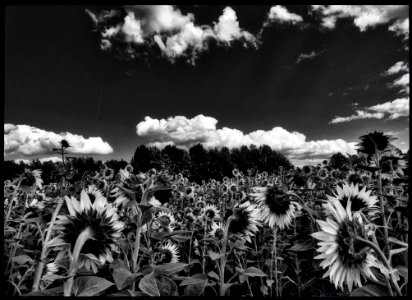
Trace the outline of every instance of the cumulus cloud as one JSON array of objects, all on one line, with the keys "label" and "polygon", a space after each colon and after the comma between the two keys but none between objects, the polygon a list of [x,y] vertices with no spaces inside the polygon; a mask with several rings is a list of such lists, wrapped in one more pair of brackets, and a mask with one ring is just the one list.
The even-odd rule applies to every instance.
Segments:
[{"label": "cumulus cloud", "polygon": [[390,24],[388,29],[395,32],[398,35],[402,35],[406,36],[409,35],[409,31],[408,18],[409,18],[408,5],[312,5],[312,11],[319,13],[323,27],[331,29],[335,28],[337,20],[341,18],[353,18],[353,22],[361,31],[365,31],[370,27],[374,27],[381,24]]},{"label": "cumulus cloud", "polygon": [[195,17],[193,13],[184,14],[178,9],[170,5],[136,5],[132,6],[125,6],[117,10],[93,12],[90,10],[86,10],[94,23],[96,29],[101,35],[101,49],[107,51],[116,51],[129,58],[139,56],[157,47],[163,56],[167,58],[170,62],[174,62],[176,58],[183,57],[189,62],[194,63],[199,54],[207,50],[210,41],[215,40],[219,46],[228,47],[233,41],[242,41],[244,46],[257,46],[257,41],[255,36],[240,27],[236,13],[231,7],[226,7],[216,23],[212,25],[199,25],[195,23]]},{"label": "cumulus cloud", "polygon": [[285,7],[278,5],[272,7],[271,8],[268,14],[268,18],[267,22],[286,23],[296,24],[299,23],[303,22],[303,18],[301,16],[294,13],[289,12]]},{"label": "cumulus cloud", "polygon": [[100,137],[94,137],[84,138],[83,136],[65,132],[58,134],[50,131],[46,131],[29,125],[24,125],[4,124],[4,157],[28,157],[41,156],[54,153],[52,149],[60,147],[59,142],[63,139],[67,140],[72,147],[66,149],[68,153],[77,154],[108,154],[113,152],[112,147]]},{"label": "cumulus cloud", "polygon": [[171,145],[187,149],[196,144],[200,143],[207,148],[220,148],[225,146],[229,148],[239,147],[243,145],[268,145],[273,149],[282,153],[292,159],[315,158],[327,157],[336,152],[351,153],[355,153],[354,147],[356,143],[349,143],[341,139],[331,140],[324,140],[306,141],[306,135],[295,131],[291,133],[279,126],[267,131],[261,130],[257,130],[246,134],[239,130],[225,127],[218,129],[216,126],[218,122],[215,118],[202,115],[199,115],[189,119],[184,116],[169,117],[168,119],[154,119],[148,116],[141,122],[137,124],[136,129],[137,135],[146,141],[148,146],[155,146],[160,148]]},{"label": "cumulus cloud", "polygon": [[299,55],[297,59],[296,64],[298,64],[305,60],[310,60],[326,51],[324,50],[318,52],[314,51],[313,51],[309,53],[303,53],[299,54]]},{"label": "cumulus cloud", "polygon": [[396,119],[400,117],[405,117],[409,116],[409,98],[401,98],[379,104],[368,107],[363,110],[356,110],[356,114],[350,116],[344,117],[337,116],[330,121],[329,124],[334,124],[353,121],[363,119],[383,119],[386,115],[388,120]]}]

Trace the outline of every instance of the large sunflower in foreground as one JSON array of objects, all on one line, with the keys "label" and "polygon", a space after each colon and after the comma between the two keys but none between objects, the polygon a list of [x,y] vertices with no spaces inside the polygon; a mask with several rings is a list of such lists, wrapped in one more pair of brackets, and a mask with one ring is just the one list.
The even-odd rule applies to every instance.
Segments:
[{"label": "large sunflower in foreground", "polygon": [[250,236],[252,236],[259,230],[257,226],[261,226],[260,225],[261,216],[259,208],[248,201],[240,205],[238,203],[233,210],[233,218],[229,226],[229,233],[240,234],[249,242],[251,243]]},{"label": "large sunflower in foreground", "polygon": [[116,240],[121,236],[121,231],[124,227],[124,223],[119,221],[116,209],[109,203],[105,197],[96,197],[93,205],[86,190],[82,190],[80,197],[80,202],[73,197],[65,197],[70,216],[58,216],[57,229],[61,230],[60,238],[65,242],[69,244],[72,252],[78,236],[88,228],[91,233],[91,237],[87,239],[82,248],[80,254],[79,263],[78,267],[81,268],[83,265],[89,271],[91,266],[95,271],[98,263],[102,265],[107,261],[112,263],[113,259],[112,252],[117,252]]},{"label": "large sunflower in foreground", "polygon": [[355,239],[356,235],[366,240],[368,234],[361,219],[353,217],[351,210],[351,201],[349,199],[345,209],[339,201],[331,201],[327,204],[332,216],[325,221],[316,220],[322,230],[311,234],[313,238],[319,239],[317,252],[322,253],[313,258],[324,260],[319,264],[323,269],[328,268],[328,271],[324,274],[323,278],[329,276],[330,280],[334,284],[336,289],[339,285],[342,289],[345,282],[350,292],[354,284],[359,287],[362,286],[361,275],[365,278],[371,278],[376,279],[371,270],[370,267],[377,264],[377,260],[372,254],[372,250]]},{"label": "large sunflower in foreground", "polygon": [[[327,196],[330,201],[340,201],[343,207],[346,207],[350,198],[351,204],[351,209],[352,213],[360,212],[364,212],[370,216],[372,216],[379,212],[377,204],[378,200],[376,196],[371,196],[371,191],[366,191],[366,186],[360,191],[358,184],[354,185],[353,184],[349,185],[346,183],[341,186],[343,187],[337,186],[335,197]],[[328,204],[324,207],[328,210]]]},{"label": "large sunflower in foreground", "polygon": [[270,186],[266,187],[256,187],[252,190],[256,191],[250,195],[254,197],[258,203],[261,210],[261,214],[264,221],[272,228],[276,225],[281,229],[290,225],[292,221],[296,216],[296,214],[300,209],[300,205],[296,202],[291,200],[289,196],[278,189],[274,186]]}]

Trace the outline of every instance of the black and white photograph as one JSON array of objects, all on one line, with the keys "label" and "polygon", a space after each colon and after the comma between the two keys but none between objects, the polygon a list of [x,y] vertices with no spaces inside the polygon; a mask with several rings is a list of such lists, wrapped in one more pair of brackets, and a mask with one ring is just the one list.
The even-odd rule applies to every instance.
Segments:
[{"label": "black and white photograph", "polygon": [[409,13],[410,5],[286,5],[273,3],[262,5],[4,5],[5,43],[4,96],[4,218],[2,290],[4,296],[112,297],[187,296],[214,297],[395,297],[408,295],[409,172]]}]

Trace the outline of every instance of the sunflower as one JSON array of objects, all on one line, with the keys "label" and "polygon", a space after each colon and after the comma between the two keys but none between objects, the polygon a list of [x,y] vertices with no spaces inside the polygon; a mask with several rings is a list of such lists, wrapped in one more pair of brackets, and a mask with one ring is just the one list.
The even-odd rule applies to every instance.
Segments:
[{"label": "sunflower", "polygon": [[203,208],[200,216],[208,221],[212,221],[212,223],[215,218],[219,218],[219,214],[220,212],[216,206],[208,204]]},{"label": "sunflower", "polygon": [[211,226],[211,230],[212,229],[209,234],[210,236],[215,237],[220,240],[223,238],[224,234],[224,229],[225,231],[224,225],[220,222],[217,223],[213,222]]},{"label": "sunflower", "polygon": [[296,214],[300,209],[300,205],[296,202],[291,200],[289,196],[284,193],[275,186],[271,186],[267,187],[255,187],[254,189],[255,193],[249,194],[254,197],[258,203],[261,210],[261,214],[264,221],[272,228],[276,225],[281,229],[290,225],[292,221],[296,216]]},{"label": "sunflower", "polygon": [[96,201],[96,199],[104,197],[101,191],[94,185],[89,185],[85,190],[86,193],[90,200],[92,204]]},{"label": "sunflower", "polygon": [[328,170],[325,168],[321,168],[317,173],[317,174],[321,180],[325,180],[329,175]]},{"label": "sunflower", "polygon": [[173,229],[176,223],[176,221],[174,217],[171,213],[167,213],[162,211],[160,212],[159,212],[156,218],[156,222],[160,225],[161,228],[165,229],[169,229],[168,232],[171,232]]},{"label": "sunflower", "polygon": [[114,170],[111,168],[106,168],[108,167],[104,168],[103,173],[103,175],[106,180],[109,180],[113,179],[114,175]]},{"label": "sunflower", "polygon": [[259,208],[247,201],[246,203],[240,204],[235,205],[233,212],[233,218],[229,226],[229,232],[235,234],[242,234],[247,241],[251,243],[250,236],[253,236],[255,232],[259,230],[257,226],[261,226],[260,222],[261,216]]},{"label": "sunflower", "polygon": [[91,238],[86,241],[81,249],[79,263],[79,269],[83,266],[89,271],[91,266],[96,271],[96,263],[100,262],[103,265],[106,261],[113,262],[112,251],[117,252],[116,240],[121,237],[121,231],[124,227],[124,223],[118,220],[118,215],[116,209],[109,203],[105,197],[97,197],[93,204],[90,199],[86,190],[82,190],[80,197],[80,202],[73,197],[65,197],[66,204],[69,211],[70,216],[58,216],[57,229],[62,231],[59,238],[70,245],[72,251],[79,235],[88,228],[91,232]]},{"label": "sunflower", "polygon": [[169,240],[167,243],[159,247],[160,254],[160,258],[157,260],[159,264],[171,263],[175,263],[179,262],[179,257],[178,253],[179,253],[177,245],[172,243]]},{"label": "sunflower", "polygon": [[320,226],[321,231],[310,234],[319,241],[317,252],[322,253],[313,258],[324,260],[319,264],[323,269],[328,268],[328,271],[324,274],[323,278],[329,276],[330,280],[336,287],[340,286],[342,290],[344,282],[351,292],[354,283],[357,286],[362,286],[360,275],[366,278],[370,277],[376,280],[370,268],[371,266],[376,265],[377,261],[370,248],[366,248],[355,239],[356,235],[366,239],[369,234],[362,223],[362,219],[354,218],[351,211],[351,200],[348,201],[345,207],[338,201],[332,201],[327,204],[331,212],[332,219],[327,218],[326,221],[316,220]]},{"label": "sunflower", "polygon": [[43,179],[42,181],[41,175],[42,171],[37,169],[33,170],[25,169],[24,173],[20,176],[20,188],[24,191],[28,192],[32,191],[37,188],[41,189],[42,187]]},{"label": "sunflower", "polygon": [[[368,215],[372,216],[379,212],[376,203],[378,203],[378,200],[376,196],[371,196],[371,191],[366,191],[366,187],[359,191],[358,184],[354,185],[353,184],[349,185],[346,183],[341,186],[337,186],[336,193],[334,193],[334,197],[327,195],[328,199],[331,201],[340,201],[345,208],[350,198],[351,204],[351,210],[354,214],[357,212],[365,211]],[[327,203],[325,207],[326,209],[329,207]]]}]

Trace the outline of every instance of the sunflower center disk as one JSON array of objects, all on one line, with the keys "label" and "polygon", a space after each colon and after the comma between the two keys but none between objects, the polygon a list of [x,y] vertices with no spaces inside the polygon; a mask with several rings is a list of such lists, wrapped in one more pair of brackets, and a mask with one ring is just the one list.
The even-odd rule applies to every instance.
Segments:
[{"label": "sunflower center disk", "polygon": [[365,260],[367,256],[366,252],[362,251],[364,247],[362,244],[354,240],[355,235],[359,236],[363,236],[362,232],[358,226],[352,222],[346,221],[340,225],[338,235],[339,255],[343,264],[348,268],[352,267],[356,267],[362,265]]},{"label": "sunflower center disk", "polygon": [[269,207],[270,211],[278,215],[282,215],[286,213],[289,209],[290,203],[290,201],[286,195],[281,193],[277,190],[275,188],[271,188],[267,190],[266,201],[266,205]]}]

